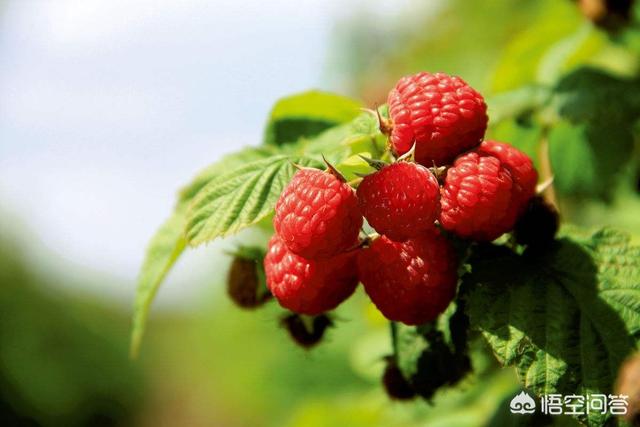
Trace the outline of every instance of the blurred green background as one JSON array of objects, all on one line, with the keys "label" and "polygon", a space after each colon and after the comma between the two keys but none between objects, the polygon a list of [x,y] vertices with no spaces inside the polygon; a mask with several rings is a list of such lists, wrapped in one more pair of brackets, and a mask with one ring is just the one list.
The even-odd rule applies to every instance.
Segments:
[{"label": "blurred green background", "polygon": [[[443,390],[430,402],[392,403],[380,387],[383,359],[390,351],[387,325],[360,291],[336,311],[336,324],[320,347],[307,351],[295,346],[278,323],[283,311],[274,303],[252,313],[239,310],[226,298],[224,282],[230,258],[216,263],[196,300],[187,310],[154,309],[138,361],[128,359],[130,307],[84,290],[99,287],[113,278],[79,269],[77,265],[36,248],[24,225],[16,228],[9,214],[0,217],[0,425],[87,426],[327,426],[372,427],[517,425],[521,420],[507,414],[505,404],[519,389],[514,372],[498,368],[480,341],[473,346],[475,373],[453,390]],[[549,81],[586,63],[620,77],[638,78],[640,42],[636,10],[619,30],[605,30],[586,19],[575,1],[566,0],[506,0],[482,1],[450,0],[402,3],[402,8],[381,19],[375,2],[361,2],[330,24],[331,44],[323,69],[329,85],[372,105],[384,103],[387,90],[399,76],[420,70],[441,71],[461,76],[490,98],[531,83]],[[631,233],[636,243],[640,238],[640,205],[637,160],[617,172],[623,179],[607,189],[606,197],[560,196],[564,219],[586,226],[612,224]],[[491,128],[489,134],[524,147],[540,134],[535,125],[507,120]],[[622,155],[637,159],[637,127],[630,148]],[[263,243],[268,236],[255,232],[248,238]],[[555,418],[555,424],[571,424],[570,420]],[[134,283],[122,283],[133,294]],[[550,420],[534,420],[539,426]],[[222,257],[219,246],[214,256]],[[61,274],[66,268],[75,273]]]}]

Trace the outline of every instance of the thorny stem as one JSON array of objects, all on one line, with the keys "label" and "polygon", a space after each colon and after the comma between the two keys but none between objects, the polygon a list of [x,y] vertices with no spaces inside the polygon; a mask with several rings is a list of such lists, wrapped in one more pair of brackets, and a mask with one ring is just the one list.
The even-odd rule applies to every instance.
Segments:
[{"label": "thorny stem", "polygon": [[[548,139],[549,128],[545,126],[542,131],[538,146],[538,157],[540,168],[540,177],[543,182],[547,182],[553,179],[553,172],[549,154],[549,137]],[[546,187],[542,194],[548,202],[554,206],[558,211],[559,208],[553,183],[552,183]]]}]

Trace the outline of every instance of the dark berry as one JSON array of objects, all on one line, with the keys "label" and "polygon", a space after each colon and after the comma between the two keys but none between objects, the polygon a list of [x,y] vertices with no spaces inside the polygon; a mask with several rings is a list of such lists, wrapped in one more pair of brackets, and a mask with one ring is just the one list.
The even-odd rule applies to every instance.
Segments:
[{"label": "dark berry", "polygon": [[282,320],[282,324],[287,330],[291,338],[300,346],[307,349],[311,348],[318,344],[322,339],[327,329],[333,326],[333,323],[327,315],[321,315],[310,318],[306,317],[307,323],[302,316],[294,313],[286,316]]},{"label": "dark berry", "polygon": [[385,391],[390,398],[396,400],[410,400],[416,397],[416,393],[407,380],[406,380],[393,357],[390,356],[386,358],[386,366],[382,377],[382,381]]},{"label": "dark berry", "polygon": [[259,278],[257,269],[261,267],[258,261],[252,259],[248,259],[236,256],[232,262],[228,275],[227,286],[227,292],[229,296],[235,304],[242,308],[251,309],[260,306],[270,299],[271,295]]},{"label": "dark berry", "polygon": [[536,196],[529,203],[526,210],[519,219],[515,226],[514,233],[516,240],[519,244],[527,245],[531,248],[536,248],[543,249],[549,246],[553,242],[559,227],[559,215],[557,210],[541,196]]}]

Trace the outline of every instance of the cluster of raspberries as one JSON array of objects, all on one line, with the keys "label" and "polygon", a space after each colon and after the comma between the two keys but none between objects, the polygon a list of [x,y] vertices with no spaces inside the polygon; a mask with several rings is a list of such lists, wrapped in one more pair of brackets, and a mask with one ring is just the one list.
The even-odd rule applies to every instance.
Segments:
[{"label": "cluster of raspberries", "polygon": [[[530,158],[508,144],[483,140],[488,120],[485,103],[481,95],[459,78],[439,73],[422,73],[401,78],[388,97],[390,119],[381,124],[381,128],[389,137],[389,147],[398,160],[363,178],[355,191],[335,169],[321,170],[302,167],[283,191],[276,205],[274,224],[276,234],[271,238],[264,262],[268,288],[283,307],[300,314],[315,315],[331,310],[351,295],[360,281],[376,307],[389,319],[413,325],[431,321],[444,311],[455,296],[458,264],[455,251],[442,231],[475,241],[491,241],[513,228],[535,194],[537,174]],[[377,234],[360,239],[364,217]],[[438,179],[433,171],[446,169]],[[413,149],[414,156],[400,157]]]}]

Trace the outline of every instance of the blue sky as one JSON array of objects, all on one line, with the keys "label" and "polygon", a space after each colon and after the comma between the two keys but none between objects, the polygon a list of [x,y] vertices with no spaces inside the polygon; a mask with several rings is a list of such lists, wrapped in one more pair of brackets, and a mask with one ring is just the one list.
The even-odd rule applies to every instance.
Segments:
[{"label": "blue sky", "polygon": [[[32,238],[31,246],[39,246],[77,266],[134,281],[148,239],[171,210],[176,189],[196,172],[225,153],[260,141],[265,118],[272,103],[281,96],[310,88],[339,89],[323,77],[333,24],[364,5],[366,1],[196,0],[185,2],[148,0],[126,1],[59,0],[43,1],[9,0],[0,21],[0,204],[21,222]],[[375,8],[381,17],[398,8],[398,1],[383,1]]]}]

